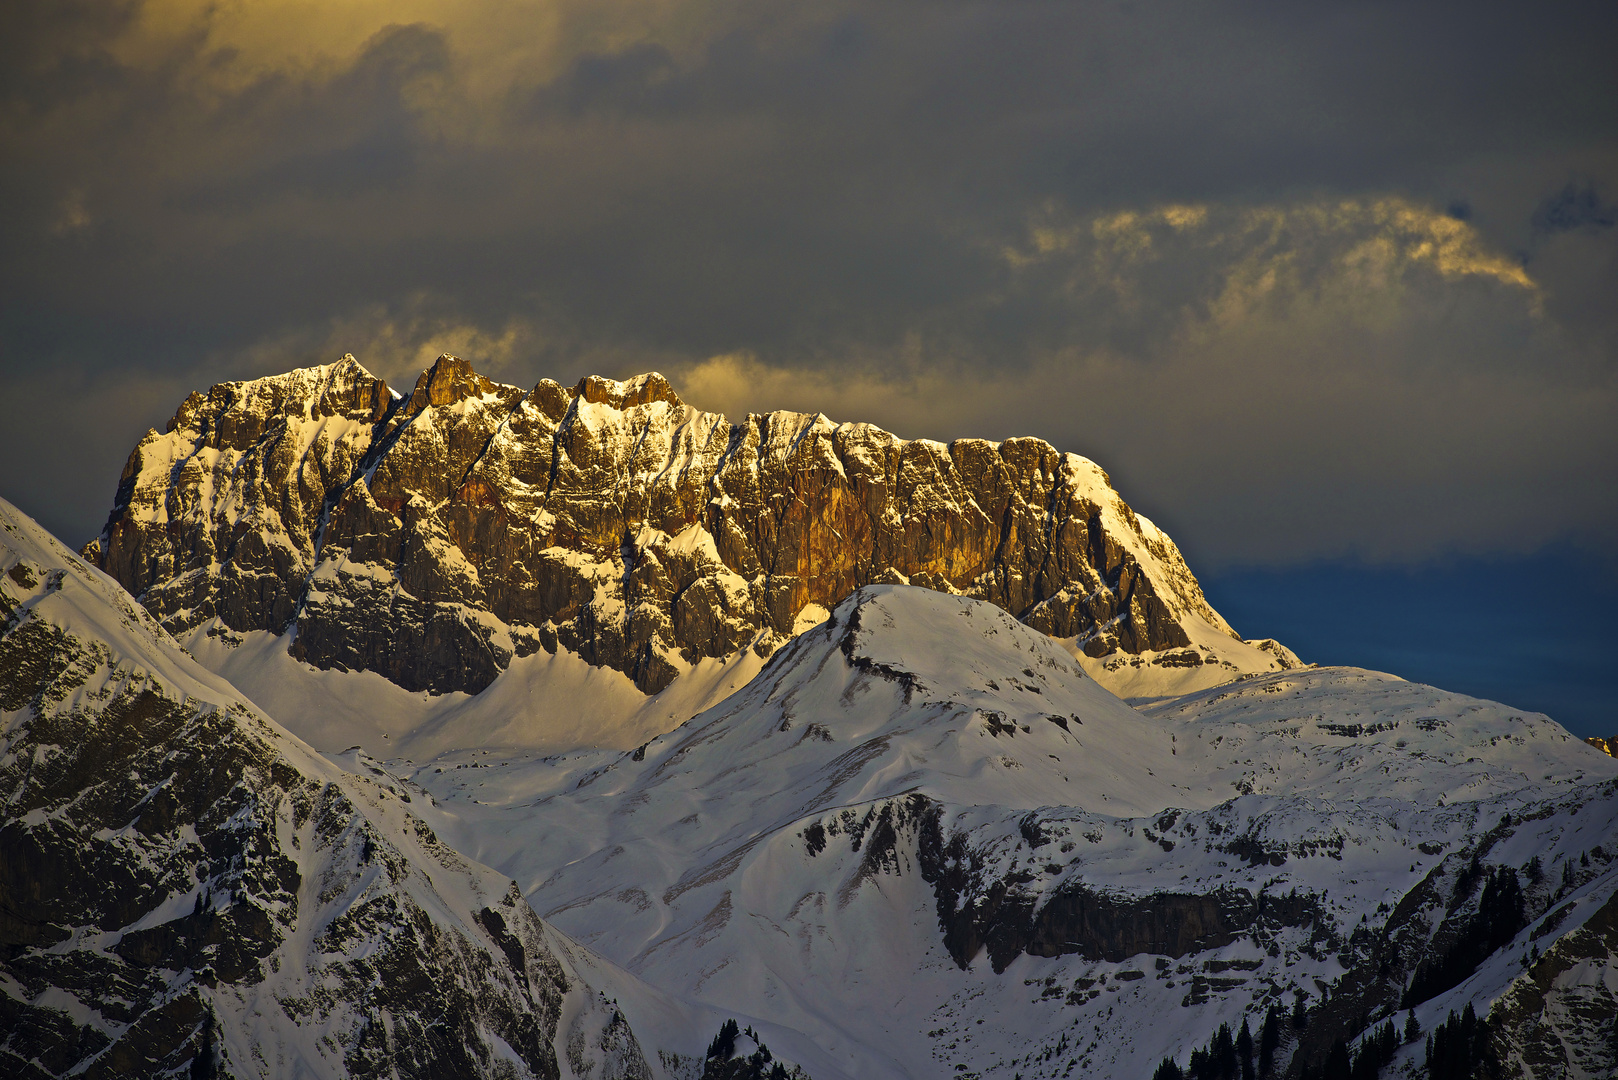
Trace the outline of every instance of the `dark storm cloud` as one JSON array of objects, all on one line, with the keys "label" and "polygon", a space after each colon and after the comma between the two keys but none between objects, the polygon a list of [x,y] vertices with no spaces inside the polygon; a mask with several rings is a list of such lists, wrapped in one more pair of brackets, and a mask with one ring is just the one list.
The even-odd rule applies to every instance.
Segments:
[{"label": "dark storm cloud", "polygon": [[1277,561],[1347,554],[1411,561],[1445,550],[1521,549],[1561,535],[1612,537],[1617,259],[1609,196],[1618,180],[1618,107],[1610,77],[1618,17],[1611,5],[791,4],[705,5],[408,3],[313,10],[268,2],[241,8],[27,4],[1,46],[0,338],[8,400],[29,401],[4,426],[5,493],[75,540],[97,528],[123,455],[146,424],[161,424],[187,388],[353,353],[392,379],[407,380],[439,347],[457,350],[509,381],[665,368],[699,405],[737,409],[789,406],[888,423],[906,435],[1037,434],[1093,456],[1205,559]]},{"label": "dark storm cloud", "polygon": [[181,181],[165,194],[165,209],[177,213],[245,213],[266,202],[293,199],[345,201],[383,190],[396,190],[416,176],[421,159],[431,152],[428,134],[404,97],[411,86],[450,73],[450,53],[441,33],[425,26],[387,26],[367,43],[353,64],[314,95],[279,80],[268,81],[210,118],[207,125],[218,139],[229,142],[242,129],[252,130],[260,152],[228,164],[190,186]]},{"label": "dark storm cloud", "polygon": [[1550,234],[1580,230],[1600,230],[1613,228],[1618,222],[1618,207],[1604,199],[1590,183],[1579,185],[1570,183],[1559,192],[1546,198],[1535,210],[1532,221],[1535,231],[1542,234]]},{"label": "dark storm cloud", "polygon": [[64,0],[60,3],[24,2],[8,9],[7,33],[0,37],[0,94],[10,107],[42,112],[91,94],[112,92],[127,88],[127,71],[108,54],[108,46],[129,29],[140,8],[138,0],[102,3],[97,0]]}]

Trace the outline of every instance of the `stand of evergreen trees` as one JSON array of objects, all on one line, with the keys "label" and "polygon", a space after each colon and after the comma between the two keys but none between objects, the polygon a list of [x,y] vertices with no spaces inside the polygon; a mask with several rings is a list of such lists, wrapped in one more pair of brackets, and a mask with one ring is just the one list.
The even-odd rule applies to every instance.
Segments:
[{"label": "stand of evergreen trees", "polygon": [[773,1061],[773,1055],[750,1027],[746,1033],[756,1046],[754,1053],[745,1057],[735,1057],[737,1040],[743,1032],[734,1018],[726,1021],[710,1044],[705,1059],[701,1080],[791,1080],[783,1063]]},{"label": "stand of evergreen trees", "polygon": [[[1524,896],[1516,870],[1509,867],[1493,867],[1488,870],[1478,911],[1458,941],[1444,954],[1419,965],[1401,1003],[1407,1009],[1430,999],[1456,986],[1473,973],[1490,954],[1511,941],[1526,923]],[[1457,880],[1453,905],[1463,902],[1483,872],[1475,860]]]},{"label": "stand of evergreen trees", "polygon": [[1280,1043],[1281,1011],[1273,1004],[1267,1013],[1256,1043],[1245,1016],[1239,1031],[1233,1036],[1229,1024],[1222,1024],[1206,1047],[1193,1049],[1186,1069],[1182,1070],[1172,1057],[1165,1058],[1154,1074],[1153,1080],[1264,1080],[1272,1075],[1274,1068],[1274,1054]]},{"label": "stand of evergreen trees", "polygon": [[[1362,1042],[1357,1050],[1351,1051],[1345,1040],[1339,1039],[1334,1042],[1323,1062],[1316,1066],[1306,1060],[1299,1074],[1299,1080],[1376,1080],[1380,1070],[1390,1062],[1401,1044],[1400,1034],[1390,1019]],[[1412,1025],[1407,1023],[1406,1030],[1413,1042],[1416,1032]]]},{"label": "stand of evergreen trees", "polygon": [[729,1060],[734,1054],[736,1040],[740,1034],[739,1023],[732,1017],[724,1023],[711,1043],[704,1058],[708,1059]]},{"label": "stand of evergreen trees", "polygon": [[[1517,870],[1507,866],[1483,867],[1475,857],[1458,875],[1448,907],[1452,913],[1467,902],[1482,881],[1482,893],[1476,913],[1469,919],[1455,944],[1448,951],[1419,965],[1400,1005],[1407,1010],[1459,985],[1493,953],[1510,942],[1527,923],[1525,899]],[[1265,1080],[1273,1074],[1284,1014],[1274,1005],[1269,1009],[1256,1046],[1245,1017],[1239,1034],[1233,1035],[1228,1024],[1222,1025],[1205,1047],[1194,1049],[1184,1069],[1171,1057],[1163,1059],[1152,1080]],[[1427,1038],[1426,1065],[1429,1080],[1495,1080],[1500,1070],[1490,1048],[1486,1028],[1469,1003],[1461,1017],[1453,1013]],[[1413,1042],[1421,1036],[1413,1012],[1408,1013],[1402,1037],[1391,1018],[1352,1051],[1345,1040],[1337,1039],[1322,1062],[1303,1061],[1298,1080],[1375,1080],[1403,1042]],[[1291,1018],[1292,1027],[1301,1031],[1308,1025],[1308,1014],[1300,994]],[[1526,868],[1531,881],[1540,881],[1544,870],[1537,856]],[[1571,859],[1564,869],[1564,882],[1571,880]]]},{"label": "stand of evergreen trees", "polygon": [[[1222,1025],[1206,1047],[1193,1050],[1188,1065],[1183,1069],[1171,1058],[1165,1058],[1154,1073],[1153,1080],[1264,1080],[1276,1074],[1275,1053],[1281,1042],[1282,1010],[1273,1004],[1266,1014],[1256,1046],[1245,1017],[1239,1033],[1233,1037],[1228,1024]],[[1390,1018],[1352,1053],[1343,1039],[1336,1040],[1325,1060],[1318,1065],[1305,1061],[1298,1080],[1376,1080],[1379,1071],[1391,1061],[1402,1042],[1415,1042],[1421,1034],[1413,1013],[1407,1016],[1402,1036]],[[1301,1031],[1306,1024],[1297,1021],[1306,1015],[1300,1011],[1292,1023]]]},{"label": "stand of evergreen trees", "polygon": [[1496,1080],[1500,1075],[1500,1065],[1492,1050],[1485,1023],[1476,1016],[1472,1004],[1468,1003],[1459,1018],[1452,1009],[1445,1021],[1429,1035],[1426,1048],[1426,1067],[1429,1080]]}]

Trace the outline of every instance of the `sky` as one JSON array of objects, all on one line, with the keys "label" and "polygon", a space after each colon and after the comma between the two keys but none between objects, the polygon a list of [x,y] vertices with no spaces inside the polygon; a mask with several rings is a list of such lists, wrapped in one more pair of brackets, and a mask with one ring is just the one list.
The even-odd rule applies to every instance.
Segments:
[{"label": "sky", "polygon": [[1611,626],[1618,545],[1618,5],[1607,3],[1181,3],[580,0],[23,0],[9,6],[0,59],[0,492],[75,546],[99,530],[128,450],[192,389],[354,355],[376,373],[402,384],[446,350],[513,384],[662,370],[692,404],[734,414],[782,407],[877,423],[910,438],[1037,436],[1101,462],[1127,500],[1174,535],[1220,609],[1245,633],[1290,639],[1309,660],[1370,665],[1549,712],[1581,734],[1618,734],[1618,638]]}]

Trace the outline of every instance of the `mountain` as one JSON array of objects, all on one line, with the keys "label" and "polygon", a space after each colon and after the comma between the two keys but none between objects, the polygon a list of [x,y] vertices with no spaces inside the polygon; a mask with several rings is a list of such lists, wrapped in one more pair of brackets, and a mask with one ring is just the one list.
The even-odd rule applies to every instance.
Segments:
[{"label": "mountain", "polygon": [[[138,1045],[80,971],[167,981],[116,1001],[175,1001],[185,986],[211,1020],[169,1024],[172,1045],[221,1047],[231,1068],[272,1043],[330,1065],[382,1029],[399,1076],[421,1013],[355,965],[396,950],[467,1008],[429,1047],[470,1046],[447,1073],[495,1059],[519,1020],[562,1075],[763,1076],[766,1043],[816,1079],[1147,1077],[1168,1057],[1200,1079],[1237,1076],[1238,1030],[1255,1039],[1258,1075],[1294,1079],[1427,1076],[1425,1031],[1444,1077],[1611,1077],[1618,1064],[1618,761],[1539,715],[1358,669],[1305,666],[1275,641],[1242,641],[1208,604],[1172,541],[1125,504],[1097,465],[1034,440],[931,442],[789,412],[731,420],[685,406],[662,376],[504,387],[446,355],[401,397],[352,360],[195,393],[131,454],[106,530],[84,550],[106,579],[52,547],[54,564],[101,591],[92,644],[140,626],[137,655],[166,657],[159,694],[224,726],[131,726],[127,750],[65,774],[50,798],[3,820],[36,847],[70,823],[51,856],[10,865],[7,995],[40,1046]],[[123,667],[63,676],[23,649],[15,745],[0,762],[11,784],[102,748],[93,730],[122,730]],[[151,877],[155,908],[53,921],[27,891],[67,866],[68,898],[113,862],[107,846]],[[174,838],[138,826],[190,783],[173,762],[215,761],[242,780],[222,802],[187,793]],[[377,841],[331,840],[298,805],[336,790]],[[315,879],[366,883],[389,913],[348,919],[355,891],[314,890]],[[4,585],[17,611],[41,609],[40,571]],[[170,926],[162,953],[120,954],[124,937]],[[534,966],[552,956],[568,987],[559,1011]],[[215,923],[226,887],[264,914]],[[575,1042],[615,1064],[564,1061]],[[327,953],[323,926],[360,927]]]},{"label": "mountain", "polygon": [[702,1047],[695,1029],[656,1054],[626,1018],[646,1016],[653,1029],[718,1024],[718,1018],[678,1007],[537,919],[512,881],[446,847],[420,815],[424,794],[374,773],[347,771],[312,751],[190,658],[117,584],[84,563],[9,504],[0,500],[0,793],[0,1072],[16,1077],[101,1076],[636,1078],[693,1075]]},{"label": "mountain", "polygon": [[138,598],[171,633],[287,633],[294,656],[322,669],[373,671],[409,690],[481,692],[518,658],[561,650],[627,675],[643,694],[655,694],[708,659],[768,653],[865,583],[907,583],[990,601],[1057,639],[1127,695],[1159,695],[1296,665],[1296,658],[1273,641],[1243,642],[1207,602],[1172,540],[1121,500],[1097,465],[1037,440],[906,441],[866,424],[835,424],[822,416],[777,412],[734,421],[687,406],[655,372],[622,383],[591,376],[569,390],[546,379],[528,391],[490,381],[457,357],[442,356],[402,398],[352,359],[190,395],[161,434],[151,430],[130,454],[105,531],[83,553]]},{"label": "mountain", "polygon": [[1304,1002],[1307,1027],[1286,1027],[1277,1060],[1297,1069],[1410,1009],[1425,1032],[1471,1003],[1489,1019],[1493,1049],[1522,1075],[1611,1076],[1618,1063],[1612,1020],[1618,1004],[1618,765],[1543,717],[1357,669],[1317,668],[1259,676],[1137,712],[1088,677],[1063,647],[990,604],[911,587],[864,587],[782,650],[737,694],[633,752],[504,759],[472,751],[399,771],[434,794],[433,827],[513,877],[540,912],[570,934],[666,991],[763,1016],[829,1050],[840,1077],[1140,1077],[1216,1032]]}]

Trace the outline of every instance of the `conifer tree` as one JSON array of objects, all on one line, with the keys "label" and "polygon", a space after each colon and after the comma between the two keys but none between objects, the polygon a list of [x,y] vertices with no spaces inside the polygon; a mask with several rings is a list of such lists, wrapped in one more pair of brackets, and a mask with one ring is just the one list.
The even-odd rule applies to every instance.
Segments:
[{"label": "conifer tree", "polygon": [[1254,1055],[1254,1042],[1247,1017],[1244,1015],[1242,1026],[1236,1038],[1235,1048],[1240,1069],[1241,1080],[1255,1080]]},{"label": "conifer tree", "polygon": [[1343,1039],[1339,1038],[1332,1045],[1323,1064],[1320,1074],[1321,1080],[1351,1080],[1351,1064],[1348,1048]]},{"label": "conifer tree", "polygon": [[1184,1080],[1183,1072],[1172,1058],[1166,1057],[1153,1074],[1153,1080]]},{"label": "conifer tree", "polygon": [[1452,1010],[1444,1022],[1428,1037],[1426,1065],[1430,1080],[1494,1080],[1500,1072],[1489,1041],[1487,1025],[1477,1017],[1473,1005],[1469,1002],[1459,1018]]},{"label": "conifer tree", "polygon": [[1218,1080],[1236,1080],[1239,1074],[1237,1056],[1233,1038],[1228,1023],[1221,1025],[1214,1038],[1211,1048],[1213,1075]]},{"label": "conifer tree", "polygon": [[1259,1043],[1259,1077],[1268,1077],[1272,1073],[1274,1064],[1274,1055],[1280,1044],[1281,1011],[1278,1005],[1272,1004],[1268,1010],[1261,1031]]}]

